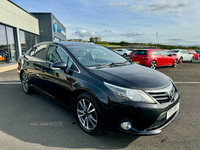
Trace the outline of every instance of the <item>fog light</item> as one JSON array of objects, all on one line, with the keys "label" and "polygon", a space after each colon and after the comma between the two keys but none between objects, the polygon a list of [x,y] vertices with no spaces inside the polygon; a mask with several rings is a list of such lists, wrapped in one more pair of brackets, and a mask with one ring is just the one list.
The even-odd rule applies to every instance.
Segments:
[{"label": "fog light", "polygon": [[129,122],[124,122],[121,124],[121,128],[123,128],[125,130],[129,130],[132,126],[133,125]]}]

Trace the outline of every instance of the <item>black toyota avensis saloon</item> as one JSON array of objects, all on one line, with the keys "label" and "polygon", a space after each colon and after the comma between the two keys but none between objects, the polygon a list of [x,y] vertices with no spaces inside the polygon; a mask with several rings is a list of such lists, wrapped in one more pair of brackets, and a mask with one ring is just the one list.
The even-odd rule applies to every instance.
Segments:
[{"label": "black toyota avensis saloon", "polygon": [[181,99],[179,91],[172,80],[167,76],[157,71],[131,62],[113,51],[101,46],[87,43],[69,42],[44,42],[33,46],[26,54],[19,57],[18,62],[18,72],[24,92],[28,94],[34,91],[39,91],[52,99],[64,105],[68,108],[74,111],[79,126],[87,133],[93,135],[98,134],[104,131],[127,134],[130,135],[152,135],[160,133],[162,129],[168,125],[176,117],[179,112],[179,107]]}]

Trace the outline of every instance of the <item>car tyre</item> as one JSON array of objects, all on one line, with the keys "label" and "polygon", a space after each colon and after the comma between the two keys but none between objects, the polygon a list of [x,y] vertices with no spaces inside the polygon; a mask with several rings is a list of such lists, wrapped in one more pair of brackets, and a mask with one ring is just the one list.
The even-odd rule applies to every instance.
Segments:
[{"label": "car tyre", "polygon": [[150,64],[150,68],[153,69],[155,69],[157,65],[156,61],[153,60]]},{"label": "car tyre", "polygon": [[122,55],[125,57],[127,57],[127,54],[125,53]]},{"label": "car tyre", "polygon": [[179,63],[182,63],[183,62],[183,58],[182,57],[179,59]]},{"label": "car tyre", "polygon": [[20,79],[21,79],[22,87],[23,91],[27,94],[29,94],[33,93],[33,91],[30,86],[30,82],[28,78],[26,73],[24,72],[23,72]]},{"label": "car tyre", "polygon": [[176,58],[173,63],[173,67],[175,67],[175,69],[178,65],[178,60]]},{"label": "car tyre", "polygon": [[193,62],[194,61],[194,57],[192,57],[190,62]]},{"label": "car tyre", "polygon": [[103,119],[101,111],[99,106],[96,100],[91,94],[85,92],[81,94],[80,94],[76,100],[75,106],[75,110],[76,118],[80,127],[82,128],[82,130],[91,135],[96,135],[102,133],[103,129]]}]

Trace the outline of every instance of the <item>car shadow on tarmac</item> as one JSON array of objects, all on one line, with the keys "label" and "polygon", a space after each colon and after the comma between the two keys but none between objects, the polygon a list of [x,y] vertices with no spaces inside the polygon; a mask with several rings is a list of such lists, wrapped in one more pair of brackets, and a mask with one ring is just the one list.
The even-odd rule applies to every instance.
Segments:
[{"label": "car shadow on tarmac", "polygon": [[37,143],[46,146],[50,147],[71,148],[81,148],[114,149],[125,148],[132,142],[138,138],[138,136],[127,136],[105,133],[96,136],[92,136],[87,134],[81,130],[76,121],[74,114],[63,106],[36,92],[36,93],[29,95],[25,94],[22,90],[21,85],[17,84],[13,85],[12,84],[8,85],[2,84],[0,92],[1,97],[0,100],[0,111],[1,117],[0,126],[0,130],[22,141],[32,143]]}]

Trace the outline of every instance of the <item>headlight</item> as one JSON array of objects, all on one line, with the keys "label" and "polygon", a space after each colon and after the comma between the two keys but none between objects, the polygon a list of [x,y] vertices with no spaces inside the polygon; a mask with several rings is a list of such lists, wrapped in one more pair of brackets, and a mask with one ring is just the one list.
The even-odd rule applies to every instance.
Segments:
[{"label": "headlight", "polygon": [[155,103],[152,98],[149,97],[146,93],[141,90],[130,89],[117,86],[104,82],[104,85],[110,89],[114,94],[120,102],[128,102],[132,101],[134,102],[151,103]]}]

